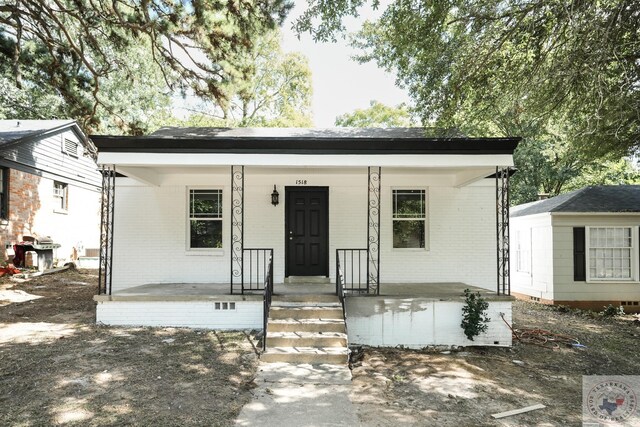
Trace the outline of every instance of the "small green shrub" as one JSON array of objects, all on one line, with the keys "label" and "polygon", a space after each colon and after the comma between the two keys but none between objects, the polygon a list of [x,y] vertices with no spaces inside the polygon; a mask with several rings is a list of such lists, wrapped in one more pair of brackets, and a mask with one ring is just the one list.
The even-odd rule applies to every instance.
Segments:
[{"label": "small green shrub", "polygon": [[603,311],[599,312],[602,317],[615,317],[619,316],[624,315],[624,310],[623,306],[615,306],[611,304],[608,304],[610,305],[604,307]]},{"label": "small green shrub", "polygon": [[465,289],[465,305],[462,310],[463,316],[461,325],[467,338],[472,341],[481,333],[485,332],[488,328],[487,324],[490,320],[486,313],[489,305],[482,297],[479,292],[473,293],[468,289]]}]

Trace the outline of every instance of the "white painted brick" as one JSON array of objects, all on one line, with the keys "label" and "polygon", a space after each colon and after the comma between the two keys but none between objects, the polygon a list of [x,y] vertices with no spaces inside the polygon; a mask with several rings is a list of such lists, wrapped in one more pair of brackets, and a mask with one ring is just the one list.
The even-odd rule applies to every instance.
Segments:
[{"label": "white painted brick", "polygon": [[[113,290],[151,283],[201,282],[228,283],[230,274],[230,168],[214,168],[206,172],[163,175],[161,186],[153,187],[134,185],[132,180],[119,179],[116,194],[113,273]],[[452,187],[453,177],[416,170],[409,172],[383,169],[381,197],[381,282],[461,282],[493,290],[496,282],[495,187],[492,180],[460,188]],[[283,282],[285,254],[284,200],[285,186],[294,185],[297,179],[305,179],[308,186],[329,186],[329,233],[330,279],[335,278],[335,250],[339,248],[366,248],[367,230],[367,168],[339,169],[291,169],[281,170],[246,167],[245,172],[245,247],[261,247],[274,248],[274,273],[276,282]],[[187,213],[187,190],[189,186],[221,188],[224,196],[223,249],[214,255],[195,256],[186,251]],[[391,191],[395,188],[426,188],[428,192],[428,250],[400,250],[392,248]],[[269,202],[274,183],[281,195],[281,203],[275,207]]]},{"label": "white painted brick", "polygon": [[241,329],[263,329],[263,307],[262,302],[250,302],[236,301],[236,310],[214,310],[214,302],[177,302],[107,301],[97,303],[96,316],[97,321],[107,325],[134,326],[183,327],[230,330]]},{"label": "white painted brick", "polygon": [[463,303],[451,301],[435,301],[424,298],[410,298],[406,299],[374,297],[364,298],[352,297],[347,299],[347,325],[350,344],[391,347],[401,345],[412,348],[421,348],[433,345],[458,346],[512,346],[512,332],[500,315],[502,313],[507,323],[512,324],[512,307],[510,301],[489,301],[488,315],[490,319],[487,331],[476,337],[471,341],[467,339],[461,326]]}]

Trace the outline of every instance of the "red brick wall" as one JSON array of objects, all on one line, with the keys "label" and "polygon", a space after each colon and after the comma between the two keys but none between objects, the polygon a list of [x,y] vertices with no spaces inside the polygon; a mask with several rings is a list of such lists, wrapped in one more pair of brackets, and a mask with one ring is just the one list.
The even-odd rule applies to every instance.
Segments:
[{"label": "red brick wall", "polygon": [[5,244],[21,241],[24,234],[29,234],[32,227],[35,215],[41,206],[40,197],[37,189],[41,179],[39,176],[15,170],[10,168],[9,175],[9,213],[8,224],[0,223],[0,261],[6,260]]}]

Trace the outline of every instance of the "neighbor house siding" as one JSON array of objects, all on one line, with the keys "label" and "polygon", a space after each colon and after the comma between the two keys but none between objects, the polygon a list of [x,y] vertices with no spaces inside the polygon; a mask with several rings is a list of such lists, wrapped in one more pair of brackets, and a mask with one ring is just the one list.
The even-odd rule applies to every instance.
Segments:
[{"label": "neighbor house siding", "polygon": [[[113,290],[150,283],[201,282],[224,283],[230,280],[230,168],[219,168],[182,169],[161,176],[159,186],[145,186],[126,178],[117,178],[115,208],[119,214],[114,225]],[[452,178],[442,174],[430,174],[424,171],[383,168],[381,195],[381,282],[462,282],[493,290],[496,281],[495,180],[488,180],[461,188],[452,187]],[[274,270],[276,283],[284,280],[285,248],[285,186],[295,186],[298,180],[306,181],[307,186],[329,186],[329,278],[335,279],[335,250],[339,248],[367,248],[367,168],[296,168],[286,169],[245,167],[244,222],[244,247],[274,248]],[[187,192],[189,187],[222,189],[224,206],[223,229],[223,248],[207,253],[188,251],[186,247],[187,215]],[[426,188],[428,195],[428,250],[405,250],[392,248],[391,214],[391,191],[395,188]],[[271,205],[270,195],[275,184],[280,194],[280,205]]]},{"label": "neighbor house siding", "polygon": [[[637,227],[640,223],[640,214],[622,214],[600,215],[576,215],[556,214],[552,215],[553,231],[554,294],[553,299],[557,301],[586,301],[590,300],[603,301],[640,301],[640,285],[637,281],[625,282],[598,282],[574,281],[573,260],[573,227],[603,227],[626,226]],[[638,229],[634,228],[636,247],[632,258],[636,263],[637,269],[638,257]]]},{"label": "neighbor house siding", "polygon": [[[89,156],[85,154],[83,146],[76,134],[71,130],[67,129],[40,139],[36,139],[19,144],[13,148],[3,152],[2,157],[6,160],[46,173],[52,174],[68,181],[76,181],[84,185],[101,186],[101,179],[94,160]],[[78,156],[75,157],[63,152],[62,147],[65,138],[78,144]]]},{"label": "neighbor house siding", "polygon": [[[515,217],[510,220],[510,266],[511,288],[512,292],[536,298],[547,299],[553,299],[553,244],[551,218],[548,213],[521,217]],[[518,237],[528,244],[528,249],[530,253],[530,267],[529,272],[518,271],[517,264]]]}]

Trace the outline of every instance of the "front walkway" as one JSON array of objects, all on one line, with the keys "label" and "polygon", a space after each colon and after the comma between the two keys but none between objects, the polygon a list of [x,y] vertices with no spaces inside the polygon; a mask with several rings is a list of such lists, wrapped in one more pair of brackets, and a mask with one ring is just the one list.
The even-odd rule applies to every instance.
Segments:
[{"label": "front walkway", "polygon": [[244,406],[236,422],[240,426],[272,426],[276,427],[295,426],[355,426],[360,425],[356,411],[350,399],[351,385],[351,372],[347,366],[329,365],[314,366],[306,364],[299,365],[284,363],[266,363],[260,362],[255,382],[259,385],[254,391],[254,400]]}]

